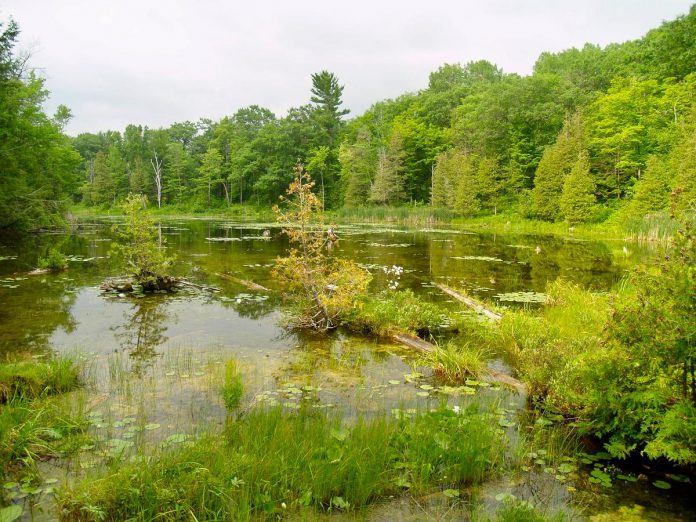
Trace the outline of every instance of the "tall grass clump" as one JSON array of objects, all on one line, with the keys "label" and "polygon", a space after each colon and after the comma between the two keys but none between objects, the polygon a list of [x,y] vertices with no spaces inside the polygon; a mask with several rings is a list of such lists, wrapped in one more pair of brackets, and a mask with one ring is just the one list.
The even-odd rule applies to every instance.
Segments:
[{"label": "tall grass clump", "polygon": [[364,299],[363,306],[357,309],[348,324],[351,328],[386,336],[399,332],[415,333],[421,335],[426,335],[451,324],[452,320],[448,314],[437,305],[424,301],[411,290],[407,289],[402,291],[388,291]]},{"label": "tall grass clump", "polygon": [[468,378],[478,378],[485,372],[488,353],[487,349],[483,348],[474,348],[467,344],[459,346],[451,341],[441,346],[437,346],[434,350],[423,355],[421,359],[423,364],[432,368],[437,379],[446,383],[460,383],[464,381]]},{"label": "tall grass clump", "polygon": [[335,211],[333,215],[338,221],[347,222],[387,223],[397,223],[415,225],[449,222],[455,217],[455,213],[449,209],[426,206],[401,206],[397,207],[383,206],[371,206],[369,207],[344,207]]},{"label": "tall grass clump", "polygon": [[81,436],[86,428],[86,422],[82,414],[74,414],[59,395],[71,391],[79,385],[78,370],[70,360],[59,359],[48,362],[25,361],[0,364],[0,470],[3,474],[24,469],[34,473],[36,461],[57,456],[73,450],[84,441]]},{"label": "tall grass clump", "polygon": [[26,361],[0,364],[0,403],[5,404],[45,397],[66,392],[77,387],[79,380],[79,370],[69,359],[57,359],[48,362]]},{"label": "tall grass clump", "polygon": [[210,436],[193,441],[189,445],[155,456],[147,466],[128,464],[111,473],[91,477],[59,494],[61,520],[172,520],[187,519],[208,520],[246,520],[259,517],[274,518],[291,512],[310,509],[324,511],[360,509],[375,501],[408,489],[423,492],[436,488],[459,487],[480,482],[493,472],[499,462],[504,434],[492,420],[493,416],[473,406],[459,413],[445,409],[415,415],[411,418],[378,417],[346,423],[337,415],[325,415],[302,410],[297,413],[287,413],[280,409],[255,409],[228,426],[222,438]]},{"label": "tall grass clump", "polygon": [[226,362],[222,393],[225,406],[229,411],[236,409],[240,404],[244,389],[241,375],[239,365],[235,359],[231,359]]}]

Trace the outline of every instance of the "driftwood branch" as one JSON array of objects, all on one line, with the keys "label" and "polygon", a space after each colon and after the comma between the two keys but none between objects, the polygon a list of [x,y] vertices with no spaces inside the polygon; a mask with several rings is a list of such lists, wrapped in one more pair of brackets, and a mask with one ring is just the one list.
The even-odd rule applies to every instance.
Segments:
[{"label": "driftwood branch", "polygon": [[462,294],[446,286],[438,283],[434,283],[435,286],[445,293],[463,303],[470,308],[494,321],[500,321],[502,317],[501,315],[488,309],[480,302],[472,298]]}]

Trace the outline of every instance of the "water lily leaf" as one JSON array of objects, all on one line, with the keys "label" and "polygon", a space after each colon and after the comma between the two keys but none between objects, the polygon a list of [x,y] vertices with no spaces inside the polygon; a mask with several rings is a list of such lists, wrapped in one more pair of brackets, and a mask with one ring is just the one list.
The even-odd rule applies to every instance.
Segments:
[{"label": "water lily leaf", "polygon": [[177,444],[182,443],[186,441],[188,437],[186,434],[181,433],[177,433],[169,436],[165,439],[166,442],[172,444]]},{"label": "water lily leaf", "polygon": [[423,390],[430,390],[434,389],[434,387],[430,385],[426,384],[420,385],[420,387]]},{"label": "water lily leaf", "polygon": [[146,424],[144,427],[145,430],[155,430],[160,428],[160,424],[156,423],[148,423],[150,424]]},{"label": "water lily leaf", "polygon": [[16,482],[8,482],[3,485],[3,488],[8,490],[13,489],[19,486],[20,485]]},{"label": "water lily leaf", "polygon": [[443,495],[447,497],[448,498],[458,498],[460,495],[460,491],[456,489],[447,489],[443,491]]},{"label": "water lily leaf", "polygon": [[629,482],[637,482],[637,478],[635,476],[622,474],[618,474],[616,477],[616,478]]},{"label": "water lily leaf", "polygon": [[23,509],[21,505],[14,505],[8,506],[0,509],[0,522],[12,522],[18,519],[22,515]]},{"label": "water lily leaf", "polygon": [[397,385],[401,384],[401,381],[395,380],[389,380],[388,383],[392,385]]},{"label": "water lily leaf", "polygon": [[421,392],[417,392],[416,395],[420,397],[427,397],[431,395],[427,392],[423,391]]},{"label": "water lily leaf", "polygon": [[651,484],[658,489],[667,490],[671,489],[671,484],[665,481],[660,480],[656,480]]},{"label": "water lily leaf", "polygon": [[516,423],[515,422],[508,419],[502,418],[500,420],[499,418],[498,424],[502,427],[511,427],[516,426]]},{"label": "water lily leaf", "polygon": [[575,466],[567,462],[562,462],[558,467],[558,472],[560,473],[567,474],[572,472],[575,470]]},{"label": "water lily leaf", "polygon": [[510,493],[505,492],[501,492],[503,493],[500,493],[495,496],[495,500],[499,502],[506,502],[516,500],[516,496]]}]

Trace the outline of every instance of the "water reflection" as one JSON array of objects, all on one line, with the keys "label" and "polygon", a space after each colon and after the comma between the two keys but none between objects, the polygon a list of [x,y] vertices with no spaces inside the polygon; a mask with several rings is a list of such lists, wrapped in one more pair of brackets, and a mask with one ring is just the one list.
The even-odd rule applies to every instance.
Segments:
[{"label": "water reflection", "polygon": [[164,333],[169,325],[176,324],[176,317],[167,311],[166,301],[158,296],[148,296],[133,301],[131,308],[124,312],[125,323],[112,328],[115,336],[122,350],[128,353],[132,361],[131,368],[136,375],[141,375],[147,369],[152,366],[154,358],[158,355],[156,348],[164,343],[167,339]]}]

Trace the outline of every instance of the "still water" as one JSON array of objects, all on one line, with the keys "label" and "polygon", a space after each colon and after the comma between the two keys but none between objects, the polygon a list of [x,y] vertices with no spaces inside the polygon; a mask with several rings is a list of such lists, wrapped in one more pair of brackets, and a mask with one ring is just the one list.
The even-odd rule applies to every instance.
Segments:
[{"label": "still water", "polygon": [[[83,360],[89,385],[83,398],[91,414],[94,435],[106,447],[107,454],[88,451],[74,462],[55,462],[44,467],[46,475],[69,481],[103,462],[109,451],[123,453],[144,445],[170,443],[223,424],[227,416],[218,393],[225,361],[233,356],[241,362],[247,385],[246,404],[280,404],[291,409],[308,400],[317,408],[341,408],[348,416],[438,405],[440,398],[419,388],[420,378],[404,379],[418,371],[425,373],[412,352],[380,340],[338,333],[327,338],[292,334],[283,327],[282,314],[275,293],[247,289],[233,279],[249,280],[273,290],[277,288],[272,275],[273,260],[287,250],[287,239],[274,224],[175,219],[162,221],[158,229],[170,252],[176,256],[175,273],[193,282],[218,289],[136,298],[102,294],[98,287],[105,277],[121,275],[109,258],[113,222],[82,222],[67,233],[31,236],[20,241],[0,242],[0,357],[5,359],[22,354],[40,357],[57,351]],[[651,260],[653,253],[640,245],[527,235],[512,236],[474,233],[457,229],[422,229],[369,226],[340,226],[336,255],[353,259],[373,274],[372,290],[380,291],[398,282],[398,288],[409,288],[425,298],[457,308],[432,283],[442,283],[504,306],[542,306],[533,301],[543,293],[547,283],[561,277],[597,291],[609,291],[634,265]],[[608,512],[637,503],[645,507],[641,517],[657,520],[688,520],[694,513],[677,492],[657,492],[647,484],[619,485],[605,492],[580,479],[575,496],[566,487],[538,473],[530,475],[528,484],[496,482],[485,487],[481,498],[495,508],[494,494],[505,491],[552,505],[580,519],[591,513]],[[437,501],[399,499],[375,509],[368,519],[427,519],[431,516],[460,517],[464,514],[442,515]],[[505,417],[516,421],[525,401],[503,390],[482,388],[477,393],[480,400],[499,403]],[[28,275],[51,247],[70,256],[69,270],[55,274]],[[400,278],[388,272],[395,265],[404,268]]]}]

